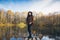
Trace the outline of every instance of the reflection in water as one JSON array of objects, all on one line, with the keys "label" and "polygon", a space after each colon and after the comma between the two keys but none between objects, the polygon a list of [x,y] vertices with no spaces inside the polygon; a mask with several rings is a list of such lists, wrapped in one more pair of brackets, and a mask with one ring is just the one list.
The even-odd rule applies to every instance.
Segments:
[{"label": "reflection in water", "polygon": [[43,36],[42,40],[49,40],[49,37],[47,36]]},{"label": "reflection in water", "polygon": [[[0,32],[0,38],[1,36],[0,40],[9,40],[7,39],[12,40],[27,40],[29,38],[21,38],[23,37],[27,37],[28,35],[27,36],[28,32],[26,31],[24,30],[26,29],[19,29],[19,27],[14,27],[12,28],[8,28],[5,30],[6,29],[1,29]],[[54,38],[49,38],[49,36],[43,36],[41,40],[55,40],[60,40],[60,37],[57,37],[57,36]],[[33,40],[35,40],[35,36],[37,39],[38,40],[40,40],[39,38],[39,34],[34,34],[32,33]],[[40,34],[40,36],[41,36],[41,35]]]},{"label": "reflection in water", "polygon": [[40,40],[56,40],[52,38],[49,38],[49,36],[42,36],[44,37]]},{"label": "reflection in water", "polygon": [[10,40],[16,40],[16,38],[15,37],[11,37]]},{"label": "reflection in water", "polygon": [[[57,38],[59,39],[53,38],[49,38],[49,36],[43,36],[41,40],[56,40],[60,40],[60,37]],[[29,38],[23,38],[19,37],[17,38],[13,36],[13,37],[10,38],[10,40],[27,40]],[[37,40],[40,40],[38,37],[37,36]],[[3,40],[6,40],[4,37]],[[34,37],[33,40],[36,40]]]}]

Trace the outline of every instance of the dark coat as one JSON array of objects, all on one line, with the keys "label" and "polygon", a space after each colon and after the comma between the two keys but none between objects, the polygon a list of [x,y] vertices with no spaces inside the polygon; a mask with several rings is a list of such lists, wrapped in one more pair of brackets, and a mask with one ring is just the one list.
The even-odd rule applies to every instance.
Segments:
[{"label": "dark coat", "polygon": [[28,24],[28,26],[31,21],[33,25],[33,16],[29,16],[31,17],[27,17],[26,22]]}]

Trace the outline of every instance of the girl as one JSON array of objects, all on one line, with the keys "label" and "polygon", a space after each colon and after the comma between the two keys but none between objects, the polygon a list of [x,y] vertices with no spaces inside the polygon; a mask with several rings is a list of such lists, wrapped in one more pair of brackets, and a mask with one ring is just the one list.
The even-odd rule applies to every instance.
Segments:
[{"label": "girl", "polygon": [[29,11],[27,16],[26,21],[28,28],[29,35],[28,38],[32,38],[31,33],[31,27],[33,24],[33,16],[31,11]]}]

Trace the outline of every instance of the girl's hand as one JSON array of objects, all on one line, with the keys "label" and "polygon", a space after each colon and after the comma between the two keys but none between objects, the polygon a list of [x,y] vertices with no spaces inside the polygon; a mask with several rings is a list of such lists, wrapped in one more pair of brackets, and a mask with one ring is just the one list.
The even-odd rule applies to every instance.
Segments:
[{"label": "girl's hand", "polygon": [[32,24],[32,22],[28,23],[31,24]]}]

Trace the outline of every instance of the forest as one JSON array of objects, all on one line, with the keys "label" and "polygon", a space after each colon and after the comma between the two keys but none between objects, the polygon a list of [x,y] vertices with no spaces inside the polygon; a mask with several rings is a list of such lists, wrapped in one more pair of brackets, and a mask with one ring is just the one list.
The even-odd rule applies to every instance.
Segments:
[{"label": "forest", "polygon": [[[8,34],[10,38],[13,34],[14,35],[18,36],[18,33],[25,34],[23,33],[27,34],[27,30],[26,19],[28,11],[22,12],[14,12],[11,10],[6,11],[4,10],[0,10],[0,37],[2,37],[4,33],[4,36],[8,37]],[[34,11],[33,13],[34,15],[34,23],[32,28],[31,29],[33,34],[35,31],[36,34],[40,34],[40,33],[44,35],[45,34],[49,35],[60,36],[60,12],[56,12],[50,13],[47,15],[45,15],[41,12],[38,13]]]}]

